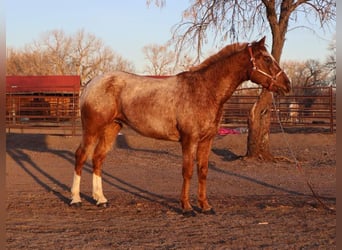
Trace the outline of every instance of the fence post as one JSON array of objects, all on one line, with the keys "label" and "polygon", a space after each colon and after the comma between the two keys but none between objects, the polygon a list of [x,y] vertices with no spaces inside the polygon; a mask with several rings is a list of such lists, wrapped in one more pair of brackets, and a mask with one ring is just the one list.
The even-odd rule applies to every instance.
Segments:
[{"label": "fence post", "polygon": [[333,133],[334,129],[334,125],[333,110],[333,95],[332,86],[329,86],[329,94],[330,110],[330,132]]},{"label": "fence post", "polygon": [[73,91],[73,99],[72,106],[73,104],[72,115],[72,136],[75,136],[76,132],[76,111],[75,98],[76,100],[75,96],[76,98],[75,92],[76,94],[75,86],[72,88],[74,88]]}]

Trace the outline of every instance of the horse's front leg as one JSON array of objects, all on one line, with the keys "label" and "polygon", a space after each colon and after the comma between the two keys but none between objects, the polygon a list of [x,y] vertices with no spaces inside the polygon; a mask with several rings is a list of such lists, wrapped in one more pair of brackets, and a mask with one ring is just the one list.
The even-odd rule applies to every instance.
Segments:
[{"label": "horse's front leg", "polygon": [[93,173],[93,191],[92,195],[94,200],[96,201],[96,205],[99,206],[106,207],[108,203],[108,201],[104,195],[103,193],[102,184],[102,179],[101,175],[100,175]]},{"label": "horse's front leg", "polygon": [[181,196],[181,203],[184,215],[190,215],[194,216],[195,214],[192,207],[190,203],[189,197],[190,183],[193,173],[194,156],[196,151],[196,143],[191,142],[191,140],[182,139],[182,144],[183,164],[182,168],[183,182]]},{"label": "horse's front leg", "polygon": [[209,204],[207,198],[207,189],[206,184],[207,178],[209,157],[210,151],[212,144],[212,139],[208,140],[206,140],[199,143],[197,150],[197,161],[198,183],[198,203],[203,213],[211,214],[215,213],[211,206]]}]

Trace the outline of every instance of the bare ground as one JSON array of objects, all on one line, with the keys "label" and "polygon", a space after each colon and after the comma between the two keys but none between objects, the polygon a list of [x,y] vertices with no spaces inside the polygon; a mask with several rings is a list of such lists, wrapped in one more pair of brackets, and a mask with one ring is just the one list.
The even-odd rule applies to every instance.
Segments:
[{"label": "bare ground", "polygon": [[[285,134],[273,133],[270,138],[272,152],[283,160],[270,163],[243,160],[236,157],[246,153],[246,134],[217,136],[211,151],[208,181],[208,193],[209,201],[216,211],[216,215],[206,215],[199,213],[194,217],[187,218],[181,214],[179,199],[182,179],[181,174],[181,151],[178,143],[156,140],[140,136],[128,129],[124,129],[123,134],[118,137],[116,145],[107,157],[104,166],[103,185],[105,194],[111,205],[107,208],[97,208],[91,198],[91,168],[88,163],[83,171],[81,187],[83,205],[79,209],[68,206],[70,195],[69,191],[73,175],[73,153],[80,140],[79,136],[70,137],[38,134],[7,134],[7,219],[6,223],[7,249],[336,249],[336,213],[325,209],[312,195],[306,183],[307,178],[325,205],[336,208],[336,134],[302,133]],[[191,190],[191,196],[196,207],[196,174],[194,174]],[[301,172],[293,162],[293,155],[297,158],[302,168]]]}]

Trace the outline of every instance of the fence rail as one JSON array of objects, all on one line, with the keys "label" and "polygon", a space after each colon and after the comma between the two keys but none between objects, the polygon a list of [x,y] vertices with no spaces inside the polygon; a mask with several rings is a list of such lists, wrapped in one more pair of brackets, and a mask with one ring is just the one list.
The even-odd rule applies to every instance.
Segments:
[{"label": "fence rail", "polygon": [[[271,128],[274,132],[282,127],[287,131],[310,130],[333,133],[336,129],[336,87],[302,87],[300,88],[293,88],[291,92],[285,96],[275,96],[271,111]],[[252,88],[248,89],[238,89],[233,95],[224,105],[224,110],[221,125],[228,127],[247,127],[247,122],[250,110],[257,100],[260,93],[261,89],[257,88]]]},{"label": "fence rail", "polygon": [[[64,93],[46,94],[42,93],[20,94],[6,93],[6,128],[9,133],[19,130],[23,132],[28,129],[35,129],[42,133],[51,133],[52,129],[56,133],[60,133],[66,135],[75,135],[80,133],[79,92],[72,93]],[[271,111],[271,129],[276,132],[280,127],[279,121],[282,127],[287,131],[310,130],[333,133],[336,129],[336,87],[311,87],[309,88],[293,88],[290,94],[283,96],[276,96]],[[246,88],[235,91],[233,95],[224,105],[224,111],[220,126],[234,128],[247,128],[247,122],[250,109],[257,100],[260,93],[261,89],[257,88]]]},{"label": "fence rail", "polygon": [[51,133],[52,129],[56,133],[61,133],[67,135],[75,135],[80,129],[79,100],[79,95],[78,91],[73,93],[51,93],[47,94],[42,93],[20,94],[6,93],[6,128],[9,133],[13,131],[19,130],[22,132],[27,129],[35,129],[43,133]]}]

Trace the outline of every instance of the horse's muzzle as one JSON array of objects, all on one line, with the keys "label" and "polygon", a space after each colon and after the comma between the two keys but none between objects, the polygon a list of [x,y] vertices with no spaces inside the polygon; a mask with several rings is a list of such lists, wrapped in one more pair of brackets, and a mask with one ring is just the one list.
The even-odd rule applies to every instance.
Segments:
[{"label": "horse's muzzle", "polygon": [[276,90],[275,92],[280,95],[284,96],[286,94],[290,92],[291,88],[289,84],[288,85],[282,86],[276,86]]}]

